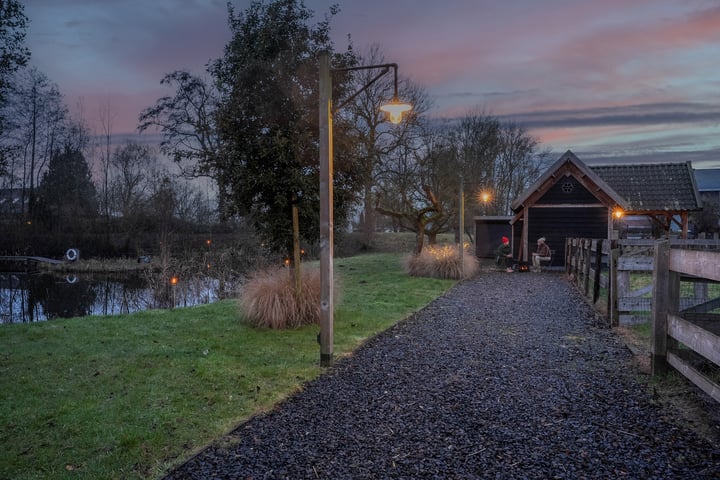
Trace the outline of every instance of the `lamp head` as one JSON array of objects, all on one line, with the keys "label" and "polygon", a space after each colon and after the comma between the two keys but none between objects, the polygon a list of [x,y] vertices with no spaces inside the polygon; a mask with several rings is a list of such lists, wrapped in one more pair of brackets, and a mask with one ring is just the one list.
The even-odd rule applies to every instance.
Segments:
[{"label": "lamp head", "polygon": [[381,106],[380,109],[388,114],[389,120],[394,124],[399,124],[402,119],[403,113],[412,110],[412,106],[406,103],[400,102],[396,95],[391,102],[387,104]]}]

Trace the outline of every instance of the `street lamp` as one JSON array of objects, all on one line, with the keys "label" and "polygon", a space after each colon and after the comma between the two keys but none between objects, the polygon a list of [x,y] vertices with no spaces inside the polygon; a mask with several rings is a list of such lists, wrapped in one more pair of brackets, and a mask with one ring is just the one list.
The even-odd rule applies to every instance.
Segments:
[{"label": "street lamp", "polygon": [[[459,240],[458,251],[460,275],[461,279],[464,278],[464,235],[465,211],[464,192],[465,184],[463,176],[461,174],[460,179],[459,210],[459,226],[458,230]],[[487,212],[487,205],[491,198],[491,194],[486,191],[484,191],[479,194],[479,199],[484,203],[483,211],[485,215]]]},{"label": "street lamp", "polygon": [[[394,73],[394,93],[393,100],[390,104],[382,106],[381,110],[387,112],[392,123],[399,123],[403,113],[409,111],[412,107],[399,101],[398,94],[397,63],[341,68],[334,69],[330,67],[329,52],[321,52],[319,56],[319,111],[320,199],[320,366],[331,366],[333,362],[333,317],[334,313],[333,284],[333,220],[333,114],[351,102],[354,98],[372,85],[392,68]],[[364,86],[337,107],[333,108],[332,101],[332,82],[331,73],[336,72],[362,70],[381,69],[381,71]]]}]

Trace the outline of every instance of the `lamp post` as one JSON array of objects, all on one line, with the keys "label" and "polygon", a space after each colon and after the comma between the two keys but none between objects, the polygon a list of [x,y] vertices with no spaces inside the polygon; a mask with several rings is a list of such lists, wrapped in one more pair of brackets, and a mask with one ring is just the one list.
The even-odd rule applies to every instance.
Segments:
[{"label": "lamp post", "polygon": [[[458,227],[459,241],[458,252],[460,273],[461,279],[464,278],[464,233],[465,211],[464,193],[465,187],[464,177],[461,174],[460,179],[459,210],[459,229]],[[486,191],[479,194],[479,198],[483,203],[483,214],[487,216],[487,204],[491,199],[491,195]]]},{"label": "lamp post", "polygon": [[459,200],[459,205],[458,234],[459,242],[458,251],[460,274],[460,280],[464,279],[464,223],[465,219],[464,210],[464,178],[462,173],[460,177]]},{"label": "lamp post", "polygon": [[[320,201],[320,366],[331,366],[333,362],[333,325],[334,305],[333,290],[334,286],[333,255],[334,236],[333,231],[333,113],[342,108],[384,75],[392,68],[394,73],[394,96],[392,102],[380,108],[388,114],[391,123],[400,123],[403,113],[409,111],[412,107],[399,101],[398,96],[397,63],[332,69],[328,52],[321,52],[319,56],[319,111]],[[341,104],[334,109],[332,103],[332,81],[331,74],[335,72],[361,70],[382,69],[378,74]]]}]

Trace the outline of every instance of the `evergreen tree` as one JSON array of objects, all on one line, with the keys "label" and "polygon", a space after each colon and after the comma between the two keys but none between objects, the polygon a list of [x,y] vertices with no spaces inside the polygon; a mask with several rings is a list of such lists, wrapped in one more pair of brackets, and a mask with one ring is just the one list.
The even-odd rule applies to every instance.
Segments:
[{"label": "evergreen tree", "polygon": [[81,151],[76,148],[66,146],[60,151],[56,151],[51,157],[47,170],[43,176],[38,193],[42,211],[52,230],[56,232],[72,231],[73,229],[80,228],[89,220],[96,218],[98,214],[98,197],[96,188],[92,181],[91,174],[88,164]]},{"label": "evergreen tree", "polygon": [[[225,48],[224,57],[214,64],[212,70],[223,98],[219,109],[217,122],[222,153],[217,160],[218,183],[227,189],[219,193],[226,196],[233,213],[247,215],[266,245],[281,253],[290,252],[292,243],[291,203],[296,202],[299,210],[301,236],[314,243],[319,235],[318,86],[318,55],[321,50],[332,50],[328,18],[314,26],[307,25],[314,15],[298,0],[276,0],[266,4],[255,2],[242,14],[237,14],[229,7],[229,21],[233,37]],[[344,224],[356,187],[352,173],[343,168],[344,163],[337,162],[335,179],[335,218],[338,225]],[[351,54],[345,58],[335,55],[334,63],[338,65],[351,59]],[[333,77],[338,82],[338,92],[343,80]],[[336,14],[336,8],[331,8],[330,15]],[[336,149],[344,143],[338,139]]]}]

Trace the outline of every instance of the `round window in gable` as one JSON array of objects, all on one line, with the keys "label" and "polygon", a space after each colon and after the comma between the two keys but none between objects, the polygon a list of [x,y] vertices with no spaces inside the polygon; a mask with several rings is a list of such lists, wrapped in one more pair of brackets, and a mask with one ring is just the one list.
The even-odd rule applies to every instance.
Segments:
[{"label": "round window in gable", "polygon": [[574,184],[571,182],[565,182],[567,183],[563,183],[561,187],[563,193],[564,193],[568,194],[573,192],[574,188]]}]

